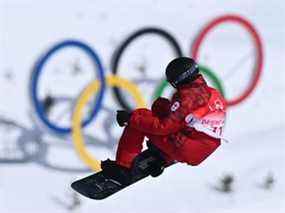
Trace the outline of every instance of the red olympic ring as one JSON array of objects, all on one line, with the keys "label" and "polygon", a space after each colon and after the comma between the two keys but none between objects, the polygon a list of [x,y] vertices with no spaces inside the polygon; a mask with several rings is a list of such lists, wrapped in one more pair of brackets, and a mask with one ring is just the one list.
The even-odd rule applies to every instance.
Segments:
[{"label": "red olympic ring", "polygon": [[231,100],[227,100],[228,106],[232,106],[236,105],[240,103],[248,97],[253,91],[256,87],[261,75],[264,62],[264,56],[263,47],[260,36],[257,31],[254,27],[249,21],[242,17],[237,15],[224,15],[216,18],[209,22],[200,32],[194,41],[191,47],[191,54],[194,59],[198,61],[198,57],[200,48],[202,43],[205,39],[208,34],[216,27],[221,24],[227,22],[232,22],[237,24],[241,26],[247,30],[253,39],[256,50],[256,62],[251,82],[248,86],[243,93],[236,98]]}]

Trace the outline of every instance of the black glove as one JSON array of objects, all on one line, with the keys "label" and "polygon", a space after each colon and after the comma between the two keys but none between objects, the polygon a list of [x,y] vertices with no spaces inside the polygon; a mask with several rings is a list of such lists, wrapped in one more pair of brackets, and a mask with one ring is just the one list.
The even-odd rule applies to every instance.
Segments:
[{"label": "black glove", "polygon": [[127,125],[131,116],[131,113],[128,112],[124,110],[118,110],[117,113],[116,119],[118,124],[122,127]]},{"label": "black glove", "polygon": [[153,177],[157,177],[162,174],[166,165],[166,162],[162,153],[155,145],[148,141],[147,144],[148,150],[153,154],[151,155],[155,156],[156,160],[152,162],[150,162],[151,167],[150,174]]}]

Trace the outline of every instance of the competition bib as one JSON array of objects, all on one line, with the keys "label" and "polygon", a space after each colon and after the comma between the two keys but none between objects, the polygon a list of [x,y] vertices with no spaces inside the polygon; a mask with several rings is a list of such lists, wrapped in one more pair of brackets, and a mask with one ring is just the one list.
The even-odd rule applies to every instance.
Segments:
[{"label": "competition bib", "polygon": [[209,114],[204,117],[199,119],[199,118],[194,117],[193,114],[189,114],[185,119],[186,125],[200,132],[202,132],[212,137],[217,138],[222,138],[222,132],[225,122],[225,113],[221,112],[217,113],[213,113]]},{"label": "competition bib", "polygon": [[187,126],[193,128],[198,131],[206,134],[212,137],[220,139],[224,137],[222,137],[223,127],[224,127],[226,114],[225,107],[222,101],[217,97],[215,97],[215,99],[210,101],[208,107],[207,105],[208,111],[206,114],[201,116],[195,115],[195,112],[190,114],[185,117],[185,121]]}]

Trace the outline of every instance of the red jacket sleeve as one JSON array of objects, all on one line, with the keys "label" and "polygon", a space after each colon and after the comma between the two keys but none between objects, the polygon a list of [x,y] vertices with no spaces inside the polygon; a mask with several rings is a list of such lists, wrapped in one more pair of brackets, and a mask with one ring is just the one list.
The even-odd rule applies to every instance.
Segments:
[{"label": "red jacket sleeve", "polygon": [[135,110],[132,114],[129,124],[134,128],[146,133],[156,135],[168,135],[172,133],[174,133],[180,130],[181,126],[181,122],[180,121],[175,119],[171,116],[165,117],[167,118],[160,119],[156,116],[150,111],[145,109],[138,109],[140,110]]},{"label": "red jacket sleeve", "polygon": [[160,118],[153,113],[149,110],[145,109],[141,109],[135,110],[132,114],[129,124],[134,128],[146,133],[156,135],[167,135],[178,132],[180,130],[184,127],[184,119],[186,114],[185,108],[187,109],[191,108],[191,104],[192,102],[191,100],[187,100],[187,101],[182,103],[181,104],[180,99],[173,98],[172,104],[171,111],[168,116],[164,118]]}]

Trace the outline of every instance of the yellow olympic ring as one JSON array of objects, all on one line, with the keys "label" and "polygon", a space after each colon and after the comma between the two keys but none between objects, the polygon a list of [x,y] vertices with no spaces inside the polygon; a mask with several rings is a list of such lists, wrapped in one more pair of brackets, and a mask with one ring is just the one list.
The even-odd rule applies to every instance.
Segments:
[{"label": "yellow olympic ring", "polygon": [[[96,80],[88,85],[84,90],[80,96],[76,104],[72,117],[72,139],[76,150],[79,155],[80,159],[93,170],[97,172],[101,171],[101,162],[91,155],[85,147],[83,133],[82,135],[81,126],[83,115],[83,110],[85,106],[94,94],[99,90],[100,86],[100,82]],[[137,106],[142,108],[146,107],[145,101],[143,99],[141,93],[136,85],[125,79],[115,76],[111,76],[106,77],[106,82],[109,86],[113,86],[120,87],[128,91],[132,96],[136,102]]]}]

